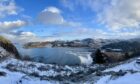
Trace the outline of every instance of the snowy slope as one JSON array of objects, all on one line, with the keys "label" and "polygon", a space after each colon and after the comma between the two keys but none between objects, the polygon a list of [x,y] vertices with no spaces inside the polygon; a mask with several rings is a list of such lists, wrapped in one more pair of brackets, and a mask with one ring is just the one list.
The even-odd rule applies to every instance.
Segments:
[{"label": "snowy slope", "polygon": [[112,75],[107,75],[100,78],[97,82],[97,83],[94,84],[140,84],[140,78],[139,80],[140,74],[140,64],[138,64],[136,63],[136,59],[132,59],[134,60],[124,63],[126,64],[119,65],[115,67],[105,70],[104,72],[108,72],[113,71],[117,72],[122,71],[120,72],[124,72],[126,73],[122,76]]},{"label": "snowy slope", "polygon": [[[16,72],[10,71],[4,67],[8,66],[6,65],[12,62],[15,63],[16,63],[17,60],[13,58],[9,58],[7,57],[13,57],[11,53],[7,52],[6,50],[1,47],[0,48],[0,59],[1,57],[0,64],[0,83],[3,84],[57,84],[57,82],[49,81],[42,80],[42,82],[40,79],[36,78],[32,78],[27,76],[26,78],[26,75],[28,75],[20,72]],[[6,75],[2,75],[1,73],[6,73]],[[5,58],[6,56],[7,58],[6,60],[2,58]]]},{"label": "snowy slope", "polygon": [[129,73],[124,76],[117,78],[113,79],[111,76],[107,76],[103,77],[96,83],[94,84],[140,84],[140,78],[139,80],[140,74],[140,73],[131,74]]},{"label": "snowy slope", "polygon": [[[8,58],[10,59],[6,59],[6,60],[1,62],[0,67],[0,71],[6,72],[7,74],[6,76],[2,76],[3,79],[2,80],[0,76],[0,82],[3,81],[1,82],[6,82],[6,84],[15,84],[15,82],[18,82],[22,80],[24,82],[26,81],[26,83],[24,84],[29,84],[35,81],[35,84],[44,84],[48,83],[55,84],[72,83],[72,81],[71,81],[72,79],[74,84],[80,84],[81,81],[78,81],[79,78],[77,77],[83,76],[87,76],[85,75],[89,73],[89,70],[96,68],[96,66],[66,66],[68,65],[63,66],[47,64],[33,62],[25,61],[18,60],[13,58]],[[75,80],[77,82],[75,83],[74,82]],[[85,82],[87,81],[84,81],[81,83]],[[23,83],[21,83],[23,84],[25,83]],[[37,74],[34,74],[35,73]]]},{"label": "snowy slope", "polygon": [[[6,72],[6,76],[0,76],[0,83],[5,84],[53,84],[52,82],[48,81],[43,81],[37,78],[28,77],[28,75],[26,78],[26,74],[18,72],[13,72],[8,70],[4,68],[7,64],[9,61],[9,60],[5,61],[0,64],[1,65],[0,68],[0,72]],[[9,59],[12,61],[15,61],[15,59],[11,60],[13,59]],[[22,83],[19,82],[23,81],[22,82]],[[57,84],[57,83],[53,83],[55,84]]]}]

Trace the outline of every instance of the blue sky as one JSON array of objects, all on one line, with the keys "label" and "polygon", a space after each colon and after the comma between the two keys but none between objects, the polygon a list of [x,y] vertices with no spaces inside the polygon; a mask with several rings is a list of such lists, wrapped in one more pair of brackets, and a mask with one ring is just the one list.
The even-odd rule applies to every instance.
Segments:
[{"label": "blue sky", "polygon": [[62,40],[71,40],[75,39],[92,38],[105,38],[112,39],[117,38],[122,39],[138,37],[140,36],[140,26],[139,28],[140,20],[140,7],[138,3],[140,2],[139,0],[85,0],[27,0],[29,1],[21,0],[1,0],[0,3],[0,34],[7,37],[12,40],[23,41],[31,41]]}]

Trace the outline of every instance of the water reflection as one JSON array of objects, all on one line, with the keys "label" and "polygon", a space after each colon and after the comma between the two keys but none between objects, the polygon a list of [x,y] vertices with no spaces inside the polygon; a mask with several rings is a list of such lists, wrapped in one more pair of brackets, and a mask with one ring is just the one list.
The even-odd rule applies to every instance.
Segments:
[{"label": "water reflection", "polygon": [[17,47],[22,56],[26,56],[27,55],[33,57],[31,58],[35,58],[35,61],[39,61],[50,64],[54,64],[67,65],[72,65],[79,64],[77,65],[84,64],[91,64],[92,61],[90,56],[90,52],[88,52],[88,49],[84,48],[46,48],[48,47],[42,48],[37,48],[25,49],[21,47],[17,46],[19,47]]}]

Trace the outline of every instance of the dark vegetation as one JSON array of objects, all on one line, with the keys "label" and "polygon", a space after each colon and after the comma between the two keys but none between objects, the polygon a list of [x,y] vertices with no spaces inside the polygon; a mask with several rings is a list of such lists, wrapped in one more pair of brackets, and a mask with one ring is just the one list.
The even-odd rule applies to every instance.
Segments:
[{"label": "dark vegetation", "polygon": [[122,42],[113,43],[103,46],[102,49],[108,48],[117,49],[122,49],[125,54],[128,55],[130,53],[132,53],[131,56],[140,55],[140,41],[120,41]]},{"label": "dark vegetation", "polygon": [[0,76],[6,76],[6,73],[2,71],[0,71]]},{"label": "dark vegetation", "polygon": [[93,52],[91,55],[93,59],[93,62],[96,63],[100,64],[107,63],[113,63],[121,61],[128,59],[128,57],[127,59],[124,53],[112,52],[103,52],[99,49],[97,49],[94,54]]},{"label": "dark vegetation", "polygon": [[[119,41],[121,42],[111,43],[106,45],[101,48],[101,50],[99,49],[96,50],[96,52],[91,54],[92,57],[94,62],[97,63],[109,63],[122,61],[126,60],[130,58],[132,58],[136,56],[140,55],[140,41]],[[105,50],[109,48],[112,49],[120,49],[123,51],[121,52],[112,52],[114,51],[110,52],[106,51],[102,52],[102,50]]]},{"label": "dark vegetation", "polygon": [[25,55],[26,56],[22,56],[21,59],[22,60],[29,61],[33,61],[33,58],[31,56]]},{"label": "dark vegetation", "polygon": [[35,72],[32,73],[28,75],[31,75],[29,76],[40,77],[39,73]]},{"label": "dark vegetation", "polygon": [[91,54],[92,58],[93,58],[93,62],[98,63],[105,63],[105,62],[104,58],[100,49],[97,49],[96,52]]},{"label": "dark vegetation", "polygon": [[12,41],[10,41],[5,38],[1,36],[0,37],[0,46],[2,47],[9,52],[15,55],[15,57],[19,59],[20,57],[20,56],[17,49],[16,48],[11,42]]}]

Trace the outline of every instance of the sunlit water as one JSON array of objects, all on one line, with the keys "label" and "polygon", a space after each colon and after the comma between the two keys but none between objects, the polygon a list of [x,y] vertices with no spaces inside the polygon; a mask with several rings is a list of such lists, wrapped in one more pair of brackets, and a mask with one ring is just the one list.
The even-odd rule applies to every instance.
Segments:
[{"label": "sunlit water", "polygon": [[42,48],[36,48],[26,49],[19,47],[17,47],[19,51],[22,56],[29,56],[33,58],[36,58],[35,61],[39,61],[41,59],[42,62],[49,64],[53,64],[68,65],[72,65],[79,64],[79,65],[83,64],[88,65],[92,63],[92,60],[90,56],[91,52],[89,52],[89,49],[85,48],[59,48],[61,47],[57,48],[50,48],[46,47]]}]

